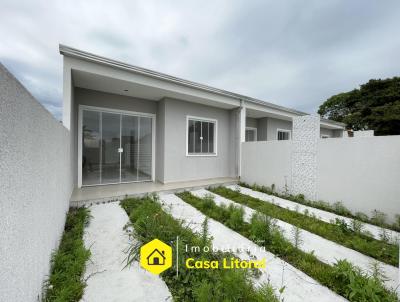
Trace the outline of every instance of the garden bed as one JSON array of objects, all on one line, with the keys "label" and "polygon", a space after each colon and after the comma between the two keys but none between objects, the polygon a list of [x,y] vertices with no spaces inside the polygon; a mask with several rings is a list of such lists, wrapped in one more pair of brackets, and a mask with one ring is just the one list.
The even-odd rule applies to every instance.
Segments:
[{"label": "garden bed", "polygon": [[239,207],[231,206],[217,206],[211,198],[207,197],[202,199],[193,195],[188,192],[178,194],[182,199],[195,207],[203,213],[218,220],[242,235],[250,238],[256,242],[260,242],[272,252],[308,274],[318,281],[352,301],[366,301],[366,299],[375,299],[378,301],[397,301],[395,293],[387,291],[382,285],[378,277],[369,278],[358,269],[345,261],[340,261],[333,266],[328,265],[321,262],[312,254],[303,252],[294,246],[275,230],[271,230],[271,224],[266,222],[264,217],[264,223],[253,216],[249,224],[243,221],[244,211]]},{"label": "garden bed", "polygon": [[[203,216],[194,229],[190,228],[179,219],[175,219],[164,211],[156,198],[147,197],[140,199],[126,199],[122,201],[121,205],[129,215],[134,231],[134,236],[141,243],[131,246],[128,261],[130,263],[138,259],[140,246],[156,238],[172,245],[176,252],[176,237],[179,236],[179,254],[182,255],[179,262],[174,262],[173,267],[163,272],[161,276],[168,286],[175,301],[250,301],[269,301],[273,302],[277,300],[270,285],[266,284],[257,288],[253,285],[252,276],[253,271],[240,269],[233,270],[221,269],[204,270],[196,269],[190,270],[184,268],[184,260],[183,255],[210,261],[232,256],[232,254],[212,251],[211,246],[211,240],[208,236],[208,223]],[[184,244],[201,247],[200,252],[185,252]],[[175,273],[178,264],[180,268],[179,274]],[[204,252],[204,247],[208,247],[210,252]],[[194,221],[189,221],[189,226],[193,226]]]},{"label": "garden bed", "polygon": [[[323,238],[310,232],[299,229],[285,222],[274,219],[273,222],[280,230],[283,236],[294,245],[295,245],[301,250],[308,253],[312,253],[322,262],[332,265],[338,262],[336,260],[346,260],[358,267],[370,276],[376,275],[376,269],[379,268],[383,275],[386,277],[384,281],[385,286],[389,289],[393,289],[397,286],[398,268],[392,266],[373,259],[358,252]],[[229,205],[239,206],[239,205],[230,200],[213,193],[204,189],[191,191],[191,194],[202,199],[212,196],[217,206],[231,206]],[[241,206],[244,211],[244,221],[250,223],[252,217],[256,211],[246,206]]]},{"label": "garden bed", "polygon": [[315,217],[287,209],[263,200],[247,195],[240,193],[240,190],[232,190],[225,187],[218,187],[216,188],[211,188],[210,191],[240,204],[245,205],[269,216],[269,217],[278,219],[325,238],[369,256],[383,262],[394,266],[398,266],[398,260],[399,250],[398,246],[387,242],[374,239],[360,232],[353,231],[345,224],[338,220],[336,225],[322,221]]},{"label": "garden bed", "polygon": [[[266,269],[261,269],[262,274],[260,278],[259,282],[264,282],[269,281],[274,288],[279,289],[283,289],[281,296],[285,301],[299,301],[320,302],[323,295],[325,301],[344,301],[346,300],[330,290],[288,263],[278,258],[273,254],[265,250],[247,238],[220,223],[210,219],[209,222],[209,232],[213,239],[213,245],[219,247],[232,249],[239,258],[244,259],[249,259],[254,256],[257,259],[266,259],[267,265]],[[176,219],[183,219],[188,222],[192,229],[197,229],[206,216],[173,194],[160,195],[161,201],[165,204],[164,208]],[[250,248],[252,256],[242,249],[243,247]],[[233,217],[230,222],[235,225],[235,218]],[[258,229],[263,233],[264,229]],[[238,217],[234,213],[232,216]]]},{"label": "garden bed", "polygon": [[88,210],[84,208],[71,209],[67,215],[64,231],[58,250],[53,254],[51,262],[51,270],[49,278],[45,284],[43,301],[61,301],[70,302],[79,301],[83,294],[86,283],[83,277],[86,262],[90,256],[90,251],[84,245],[83,236],[85,226],[88,224],[90,215]]}]

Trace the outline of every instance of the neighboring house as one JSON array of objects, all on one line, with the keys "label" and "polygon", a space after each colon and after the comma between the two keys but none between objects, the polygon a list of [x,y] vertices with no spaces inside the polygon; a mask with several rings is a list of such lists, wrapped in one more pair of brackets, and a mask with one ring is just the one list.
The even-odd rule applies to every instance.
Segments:
[{"label": "neighboring house", "polygon": [[[106,184],[152,181],[158,181],[163,183],[224,177],[240,177],[241,141],[290,140],[292,135],[292,118],[307,114],[302,112],[227,91],[200,84],[113,60],[65,46],[60,45],[60,53],[64,56],[63,125],[71,131],[71,147],[74,181],[77,187]],[[321,137],[342,137],[344,128],[343,124],[327,120],[321,120]]]}]

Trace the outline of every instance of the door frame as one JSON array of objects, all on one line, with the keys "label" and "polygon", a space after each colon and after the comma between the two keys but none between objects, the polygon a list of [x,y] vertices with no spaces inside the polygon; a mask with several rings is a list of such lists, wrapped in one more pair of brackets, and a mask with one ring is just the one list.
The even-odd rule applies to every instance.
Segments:
[{"label": "door frame", "polygon": [[78,110],[78,171],[78,188],[82,188],[82,141],[83,111],[86,110],[100,112],[121,114],[125,115],[143,117],[147,117],[152,119],[152,163],[151,180],[141,180],[125,182],[111,183],[103,184],[85,185],[85,187],[94,186],[98,186],[116,184],[128,183],[145,182],[150,181],[155,182],[155,163],[156,125],[156,114],[123,110],[109,108],[84,105],[79,105]]}]

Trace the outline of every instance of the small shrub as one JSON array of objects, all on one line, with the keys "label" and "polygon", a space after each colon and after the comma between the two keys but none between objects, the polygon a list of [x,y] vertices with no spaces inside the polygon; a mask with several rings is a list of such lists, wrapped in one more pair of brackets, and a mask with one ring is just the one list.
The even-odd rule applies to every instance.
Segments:
[{"label": "small shrub", "polygon": [[359,235],[362,234],[363,230],[363,226],[364,226],[363,222],[360,221],[355,219],[352,219],[351,221],[351,225],[352,231]]},{"label": "small shrub", "polygon": [[333,208],[335,212],[336,213],[340,215],[346,216],[351,215],[351,212],[344,206],[342,202],[336,202],[333,204]]},{"label": "small shrub", "polygon": [[339,260],[334,266],[334,272],[333,272],[335,280],[343,284],[348,284],[342,289],[343,295],[351,301],[364,302],[376,301],[377,302],[393,302],[397,301],[397,295],[393,292],[388,292],[383,286],[380,280],[374,277],[369,277],[362,272],[359,268],[353,266],[352,264],[345,260]]},{"label": "small shrub", "polygon": [[296,226],[293,226],[292,229],[293,244],[295,248],[300,248],[300,246],[303,242],[301,234],[301,229]]},{"label": "small shrub", "polygon": [[243,228],[244,220],[244,211],[243,207],[238,207],[231,204],[230,204],[228,208],[229,216],[227,223],[228,226],[234,229],[239,230]]},{"label": "small shrub", "polygon": [[253,241],[258,240],[259,244],[262,244],[263,246],[267,246],[271,244],[272,240],[273,234],[272,235],[274,225],[273,224],[271,218],[265,215],[256,212],[252,216],[250,222],[250,237]]},{"label": "small shrub", "polygon": [[364,214],[366,213],[360,212],[356,212],[355,215],[357,219],[362,221],[367,222],[369,221],[369,219],[368,215]]},{"label": "small shrub", "polygon": [[387,215],[384,213],[377,210],[373,210],[372,213],[371,221],[375,224],[383,227],[386,223]]}]

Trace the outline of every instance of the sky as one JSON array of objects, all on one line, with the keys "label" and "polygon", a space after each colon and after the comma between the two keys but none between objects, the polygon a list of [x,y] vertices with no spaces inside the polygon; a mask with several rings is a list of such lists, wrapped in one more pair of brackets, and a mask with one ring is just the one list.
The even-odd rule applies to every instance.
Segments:
[{"label": "sky", "polygon": [[62,119],[62,57],[58,52],[59,43],[90,52],[193,81],[242,94],[309,113],[316,112],[320,104],[332,95],[353,89],[373,78],[386,78],[400,75],[400,0],[379,1],[375,0],[343,0],[219,1],[118,0],[108,1],[73,1],[0,0],[0,60],[57,119]]}]

